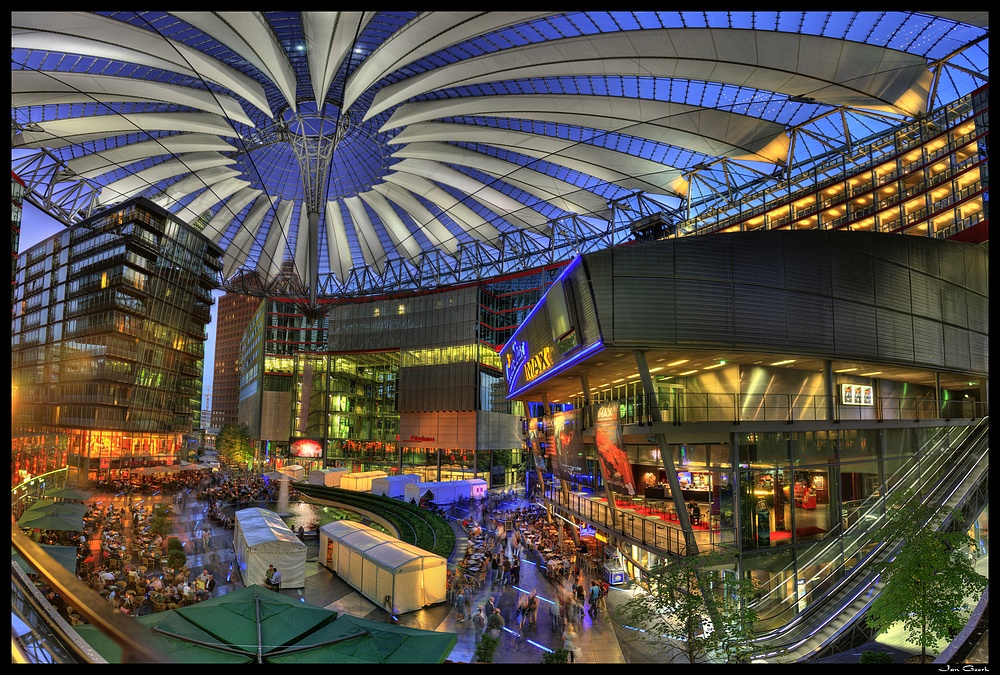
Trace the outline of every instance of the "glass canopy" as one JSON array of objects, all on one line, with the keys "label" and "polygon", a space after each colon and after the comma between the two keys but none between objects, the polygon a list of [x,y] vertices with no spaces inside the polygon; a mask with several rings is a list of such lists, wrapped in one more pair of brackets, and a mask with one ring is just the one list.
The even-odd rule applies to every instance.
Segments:
[{"label": "glass canopy", "polygon": [[[720,196],[699,186],[755,181],[923,115],[988,83],[988,14],[984,12],[565,12],[14,12],[12,16],[12,169],[28,184],[27,200],[69,225],[133,196],[144,195],[195,227],[226,249],[221,283],[232,290],[319,299],[456,283],[564,260],[629,239],[629,223],[650,206],[666,213],[692,213]],[[710,180],[689,180],[696,171]]]}]

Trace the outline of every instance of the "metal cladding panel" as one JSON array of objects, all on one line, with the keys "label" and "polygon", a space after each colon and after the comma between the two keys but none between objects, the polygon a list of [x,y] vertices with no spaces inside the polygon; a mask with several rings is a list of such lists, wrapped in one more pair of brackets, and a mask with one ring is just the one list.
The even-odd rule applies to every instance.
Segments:
[{"label": "metal cladding panel", "polygon": [[[775,264],[774,241],[769,238],[756,236],[749,234],[745,241],[731,247],[732,267],[735,281],[741,286],[762,286],[783,289],[786,285],[786,265]],[[816,269],[815,264],[807,269]]]},{"label": "metal cladding panel", "polygon": [[989,301],[988,296],[984,296],[967,294],[966,298],[968,302],[968,325],[971,330],[979,332],[988,335],[989,329]]},{"label": "metal cladding panel", "polygon": [[958,370],[970,370],[972,362],[971,353],[971,346],[968,332],[959,328],[945,324],[943,327],[945,351],[945,363],[946,367]]},{"label": "metal cladding panel", "polygon": [[913,362],[914,357],[913,340],[913,323],[910,315],[882,308],[876,308],[876,315],[879,358],[889,361],[897,361]]},{"label": "metal cladding panel", "polygon": [[841,300],[835,300],[833,304],[834,326],[834,337],[836,348],[836,354],[845,357],[857,357],[871,359],[877,358],[877,334],[875,308],[871,306],[859,304]]},{"label": "metal cladding panel", "polygon": [[967,293],[960,287],[943,282],[941,286],[942,296],[942,314],[941,318],[945,323],[960,326],[966,326],[969,322],[967,299]]},{"label": "metal cladding panel", "polygon": [[674,246],[674,262],[675,274],[679,279],[686,278],[690,279],[720,281],[727,284],[731,282],[733,273],[732,249],[733,241],[730,237],[721,238],[713,237],[696,237],[684,241],[684,246]]},{"label": "metal cladding panel", "polygon": [[987,373],[989,369],[988,362],[988,354],[989,350],[988,341],[989,339],[988,334],[974,333],[969,333],[969,345],[970,369],[974,372]]},{"label": "metal cladding panel", "polygon": [[908,267],[928,274],[936,278],[940,278],[939,260],[938,251],[926,245],[929,243],[918,237],[905,237],[902,243],[908,247]]},{"label": "metal cladding panel", "polygon": [[840,348],[835,330],[836,320],[835,301],[830,298],[804,292],[789,292],[785,297],[786,314],[788,318],[786,343],[790,349],[800,351],[804,348],[815,353],[832,352]]},{"label": "metal cladding panel", "polygon": [[440,411],[474,411],[477,386],[477,363],[459,363],[428,366],[417,366],[400,368],[398,378],[398,411],[403,412]]},{"label": "metal cladding panel", "polygon": [[[800,291],[828,297],[832,294],[833,279],[829,254],[823,254],[824,250],[829,251],[828,242],[830,232],[817,232],[817,241],[807,248],[803,244],[808,240],[796,238],[806,232],[798,232],[779,240],[783,246],[783,255],[779,260],[768,256],[774,267],[784,267],[785,288],[791,291]],[[776,241],[771,247],[780,245]]]},{"label": "metal cladding panel", "polygon": [[847,255],[831,255],[832,279],[832,293],[833,297],[848,299],[853,302],[874,303],[874,278],[871,257],[863,257],[841,250],[837,252]]},{"label": "metal cladding panel", "polygon": [[944,363],[944,336],[942,323],[917,316],[913,316],[913,348],[915,361],[929,363]]},{"label": "metal cladding panel", "polygon": [[967,277],[967,284],[970,290],[979,293],[988,293],[989,283],[987,257],[981,254],[980,247],[963,247],[962,250],[964,258],[963,267],[966,271]]},{"label": "metal cladding panel", "polygon": [[966,267],[966,261],[963,248],[959,247],[945,246],[940,248],[939,256],[940,274],[941,278],[948,282],[964,287],[969,287],[968,273]]},{"label": "metal cladding panel", "polygon": [[926,317],[934,320],[939,321],[942,315],[942,301],[941,280],[911,269],[909,276],[911,288],[910,294],[913,313],[918,316]]},{"label": "metal cladding panel", "polygon": [[652,278],[616,277],[614,289],[613,318],[613,342],[619,346],[636,342],[654,345],[664,341],[672,345],[677,338],[678,320],[673,300],[676,292],[677,281],[672,279]]},{"label": "metal cladding panel", "polygon": [[581,344],[592,344],[601,338],[601,329],[588,274],[588,268],[581,264],[575,267],[569,276],[572,292],[567,299],[572,303],[578,323],[575,327],[579,332]]},{"label": "metal cladding panel", "polygon": [[782,348],[788,344],[789,332],[788,296],[782,290],[756,285],[734,287],[734,308],[733,323],[735,343],[750,348]]},{"label": "metal cladding panel", "polygon": [[[733,315],[733,296],[731,283],[721,283],[715,280],[709,281],[678,279],[676,286],[676,338],[678,344],[717,345],[732,347],[734,342]],[[648,301],[643,302],[640,296],[632,299],[634,303],[649,306]]]},{"label": "metal cladding panel", "polygon": [[911,295],[909,287],[910,277],[909,272],[906,268],[886,261],[875,259],[875,274],[874,287],[877,306],[908,313],[912,308]]}]

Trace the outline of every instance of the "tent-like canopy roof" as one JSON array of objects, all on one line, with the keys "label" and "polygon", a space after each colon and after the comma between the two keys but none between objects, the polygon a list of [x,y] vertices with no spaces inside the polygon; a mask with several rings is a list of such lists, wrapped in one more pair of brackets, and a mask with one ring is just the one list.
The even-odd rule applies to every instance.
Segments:
[{"label": "tent-like canopy roof", "polygon": [[[467,281],[563,260],[626,240],[631,222],[650,208],[672,215],[698,208],[700,201],[888,129],[960,97],[988,82],[988,12],[829,11],[311,12],[172,12],[132,11],[12,12],[12,169],[28,184],[27,200],[69,223],[135,195],[147,196],[224,247],[225,287],[243,292],[339,296]],[[695,171],[709,179],[696,185],[689,179]]]},{"label": "tent-like canopy roof", "polygon": [[254,549],[267,551],[272,547],[276,550],[284,551],[290,548],[300,548],[305,549],[306,545],[295,535],[277,513],[257,507],[250,507],[236,511],[236,520],[247,546]]},{"label": "tent-like canopy roof", "polygon": [[[135,618],[150,629],[150,646],[178,663],[312,663],[339,664],[442,663],[457,643],[457,634],[415,629],[354,617],[304,603],[258,586],[254,585],[192,605]],[[74,627],[89,644],[111,663],[122,663],[120,647],[94,626],[84,625]]]}]

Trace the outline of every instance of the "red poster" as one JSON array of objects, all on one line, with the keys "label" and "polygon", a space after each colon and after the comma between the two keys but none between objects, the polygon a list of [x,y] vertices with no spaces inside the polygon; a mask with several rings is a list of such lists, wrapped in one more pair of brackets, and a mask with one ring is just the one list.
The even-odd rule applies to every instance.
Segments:
[{"label": "red poster", "polygon": [[536,466],[545,472],[546,468],[544,456],[541,446],[541,441],[539,437],[540,432],[539,427],[539,422],[538,418],[531,418],[528,422],[528,437],[529,445],[534,457]]},{"label": "red poster", "polygon": [[553,419],[555,450],[552,463],[553,472],[563,479],[572,482],[578,481],[582,475],[587,475],[586,463],[583,457],[583,444],[580,429],[580,419],[579,410],[572,410],[554,414]]},{"label": "red poster", "polygon": [[595,435],[598,455],[602,464],[607,489],[621,495],[635,496],[637,494],[631,466],[624,448],[619,415],[619,403],[614,401],[598,405],[595,426]]}]

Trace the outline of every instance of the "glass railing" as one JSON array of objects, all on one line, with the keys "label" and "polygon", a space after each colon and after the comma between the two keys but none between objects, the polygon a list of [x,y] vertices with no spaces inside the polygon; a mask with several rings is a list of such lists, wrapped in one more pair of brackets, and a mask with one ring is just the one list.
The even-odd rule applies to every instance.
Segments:
[{"label": "glass railing", "polygon": [[[650,409],[645,393],[619,399],[622,424],[648,424],[656,422],[669,422],[675,424],[717,422],[737,424],[751,422],[844,421],[922,420],[945,419],[980,419],[989,414],[988,401],[941,401],[940,408],[935,400],[892,397],[876,397],[871,406],[857,406],[841,405],[838,396],[794,394],[711,394],[687,392],[677,399],[658,396],[656,410]],[[587,410],[588,419],[593,419],[591,410]]]}]

